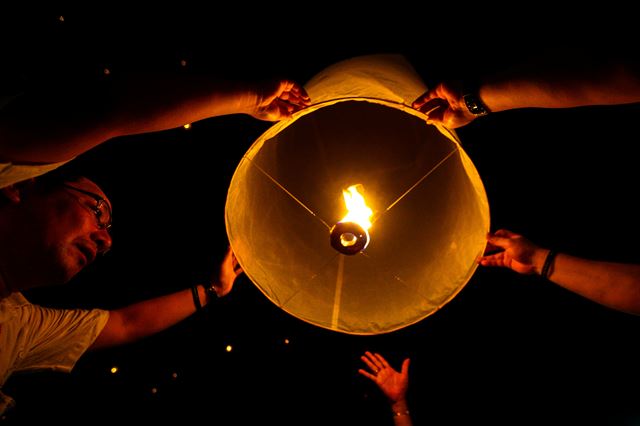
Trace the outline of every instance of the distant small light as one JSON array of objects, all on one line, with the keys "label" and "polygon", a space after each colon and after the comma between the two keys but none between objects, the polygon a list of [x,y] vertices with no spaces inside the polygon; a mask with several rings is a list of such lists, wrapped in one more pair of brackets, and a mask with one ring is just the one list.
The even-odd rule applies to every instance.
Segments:
[{"label": "distant small light", "polygon": [[58,16],[60,17],[58,18],[60,22],[64,22],[65,20],[64,16],[60,15],[62,16]]},{"label": "distant small light", "polygon": [[285,337],[284,342],[287,346],[290,342],[290,340],[286,338]]},{"label": "distant small light", "polygon": [[182,127],[185,127],[183,128],[189,130],[191,128],[191,124],[189,123],[190,124],[186,124]]},{"label": "distant small light", "polygon": [[233,348],[232,347],[231,345],[227,345],[226,348],[226,350],[227,352],[231,352]]},{"label": "distant small light", "polygon": [[104,68],[103,73],[106,75],[110,75],[110,70],[108,68]]},{"label": "distant small light", "polygon": [[187,61],[183,59],[180,61],[180,65],[183,67],[185,67],[187,65]]},{"label": "distant small light", "polygon": [[177,379],[178,375],[175,371],[174,373],[171,374],[171,376],[173,379]]},{"label": "distant small light", "polygon": [[152,387],[154,388],[151,388],[151,393],[153,394],[157,394],[158,390],[156,387]]},{"label": "distant small light", "polygon": [[115,366],[111,368],[110,371],[113,375],[114,374],[118,371],[118,367]]}]

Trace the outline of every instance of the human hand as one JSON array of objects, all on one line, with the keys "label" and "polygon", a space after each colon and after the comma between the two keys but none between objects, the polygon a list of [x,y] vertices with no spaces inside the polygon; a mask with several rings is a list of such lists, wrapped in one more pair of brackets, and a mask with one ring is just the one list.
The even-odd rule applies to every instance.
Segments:
[{"label": "human hand", "polygon": [[[544,262],[548,250],[540,247],[534,244],[524,237],[505,229],[501,229],[492,234],[488,234],[487,238],[488,242],[484,257],[478,258],[478,263],[483,266],[503,267],[511,269],[521,274],[532,274],[540,272],[540,267]],[[496,253],[488,254],[497,250],[502,250]]]},{"label": "human hand", "polygon": [[235,280],[243,271],[236,258],[230,246],[227,251],[219,269],[218,278],[214,277],[213,286],[218,297],[224,296],[230,292],[234,284]]},{"label": "human hand", "polygon": [[404,360],[401,368],[401,372],[394,370],[382,356],[377,353],[373,354],[367,351],[365,355],[361,356],[361,360],[365,363],[371,372],[363,369],[357,370],[360,374],[375,382],[380,389],[391,402],[394,403],[405,399],[409,383],[408,370],[410,362],[408,358]]},{"label": "human hand", "polygon": [[256,100],[255,109],[250,114],[255,118],[268,121],[277,121],[289,117],[294,113],[310,105],[310,99],[304,88],[293,81],[287,80],[282,80],[269,83],[260,87],[256,91]]},{"label": "human hand", "polygon": [[443,82],[438,84],[433,88],[428,90],[420,96],[412,103],[412,107],[417,110],[422,112],[428,116],[427,123],[436,123],[441,124],[448,128],[457,128],[466,125],[472,121],[477,117],[470,113],[463,99],[463,89],[461,83],[457,82]]}]

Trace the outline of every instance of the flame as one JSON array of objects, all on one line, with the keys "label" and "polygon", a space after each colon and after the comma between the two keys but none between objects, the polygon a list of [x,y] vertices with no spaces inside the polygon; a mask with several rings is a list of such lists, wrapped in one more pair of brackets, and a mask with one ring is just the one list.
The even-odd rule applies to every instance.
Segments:
[{"label": "flame", "polygon": [[361,226],[366,231],[371,227],[371,223],[370,219],[373,214],[373,211],[366,204],[364,197],[358,190],[359,187],[363,191],[362,184],[359,184],[350,186],[347,190],[343,190],[343,194],[346,207],[348,211],[347,215],[340,222],[354,222]]}]

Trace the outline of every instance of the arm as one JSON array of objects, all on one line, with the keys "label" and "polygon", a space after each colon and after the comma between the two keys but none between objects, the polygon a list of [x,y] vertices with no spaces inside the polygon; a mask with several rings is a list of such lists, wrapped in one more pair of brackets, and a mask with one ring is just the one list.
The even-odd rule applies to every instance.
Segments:
[{"label": "arm", "polygon": [[[136,341],[166,329],[185,319],[196,311],[191,290],[187,289],[175,293],[141,302],[119,309],[111,311],[108,322],[91,347],[91,350],[120,345]],[[205,298],[203,287],[198,285],[202,300]]]},{"label": "arm", "polygon": [[388,399],[393,416],[394,426],[412,426],[412,420],[409,411],[406,396],[409,382],[408,371],[410,362],[409,358],[404,360],[400,372],[395,371],[382,356],[377,353],[373,354],[367,351],[361,358],[371,371],[371,373],[363,369],[358,370],[359,373],[373,381],[380,389]]},{"label": "arm", "polygon": [[26,94],[19,97],[0,111],[0,162],[29,163],[48,163],[68,160],[114,137],[166,130],[211,117],[237,113],[249,114],[258,119],[274,121],[287,117],[309,104],[309,99],[302,87],[288,80],[274,81],[264,84],[242,84],[216,81],[205,75],[177,76],[128,76],[88,87],[78,87],[56,92]]},{"label": "arm", "polygon": [[548,64],[537,67],[528,67],[516,69],[494,78],[488,79],[480,86],[479,96],[491,111],[495,112],[519,108],[533,107],[546,108],[564,108],[593,105],[613,105],[640,102],[640,77],[638,70],[622,62],[592,64],[586,65],[582,63],[556,69]]},{"label": "arm", "polygon": [[[551,264],[547,275],[548,279],[564,288],[605,306],[621,311],[633,314],[640,315],[640,265],[625,264],[596,261],[580,258],[561,253],[557,255]],[[479,263],[484,266],[506,267],[523,274],[540,274],[547,256],[551,250],[539,247],[520,235],[507,230],[499,230],[494,234],[490,234],[488,238],[488,252],[498,249],[503,250],[497,253],[486,255],[479,259]]]},{"label": "arm", "polygon": [[[90,349],[93,350],[133,342],[166,329],[185,319],[196,311],[193,295],[191,289],[187,289],[178,292],[141,302],[119,309],[110,312],[109,320],[100,334]],[[222,263],[218,276],[213,284],[217,297],[222,297],[230,292],[237,277],[243,272],[238,263],[231,249],[229,248]],[[197,285],[198,296],[203,306],[210,302],[203,285]]]},{"label": "arm", "polygon": [[[620,56],[605,56],[596,58],[580,55],[565,59],[564,52],[559,52],[558,57],[550,56],[512,68],[500,74],[485,78],[477,89],[477,94],[482,103],[492,112],[531,107],[546,108],[565,108],[592,105],[610,105],[640,102],[640,71],[637,64]],[[465,94],[461,82],[443,82],[423,94],[414,101],[413,107],[428,115],[430,121],[437,122],[451,128],[462,127],[477,118],[468,111],[462,97]]]}]

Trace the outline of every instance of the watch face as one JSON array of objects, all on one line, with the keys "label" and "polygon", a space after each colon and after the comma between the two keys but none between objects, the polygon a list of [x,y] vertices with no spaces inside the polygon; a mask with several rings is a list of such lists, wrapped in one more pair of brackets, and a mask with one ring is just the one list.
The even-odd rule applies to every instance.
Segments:
[{"label": "watch face", "polygon": [[483,116],[488,114],[489,112],[487,108],[484,105],[475,95],[471,94],[463,95],[463,99],[468,109],[473,115],[478,116]]}]

